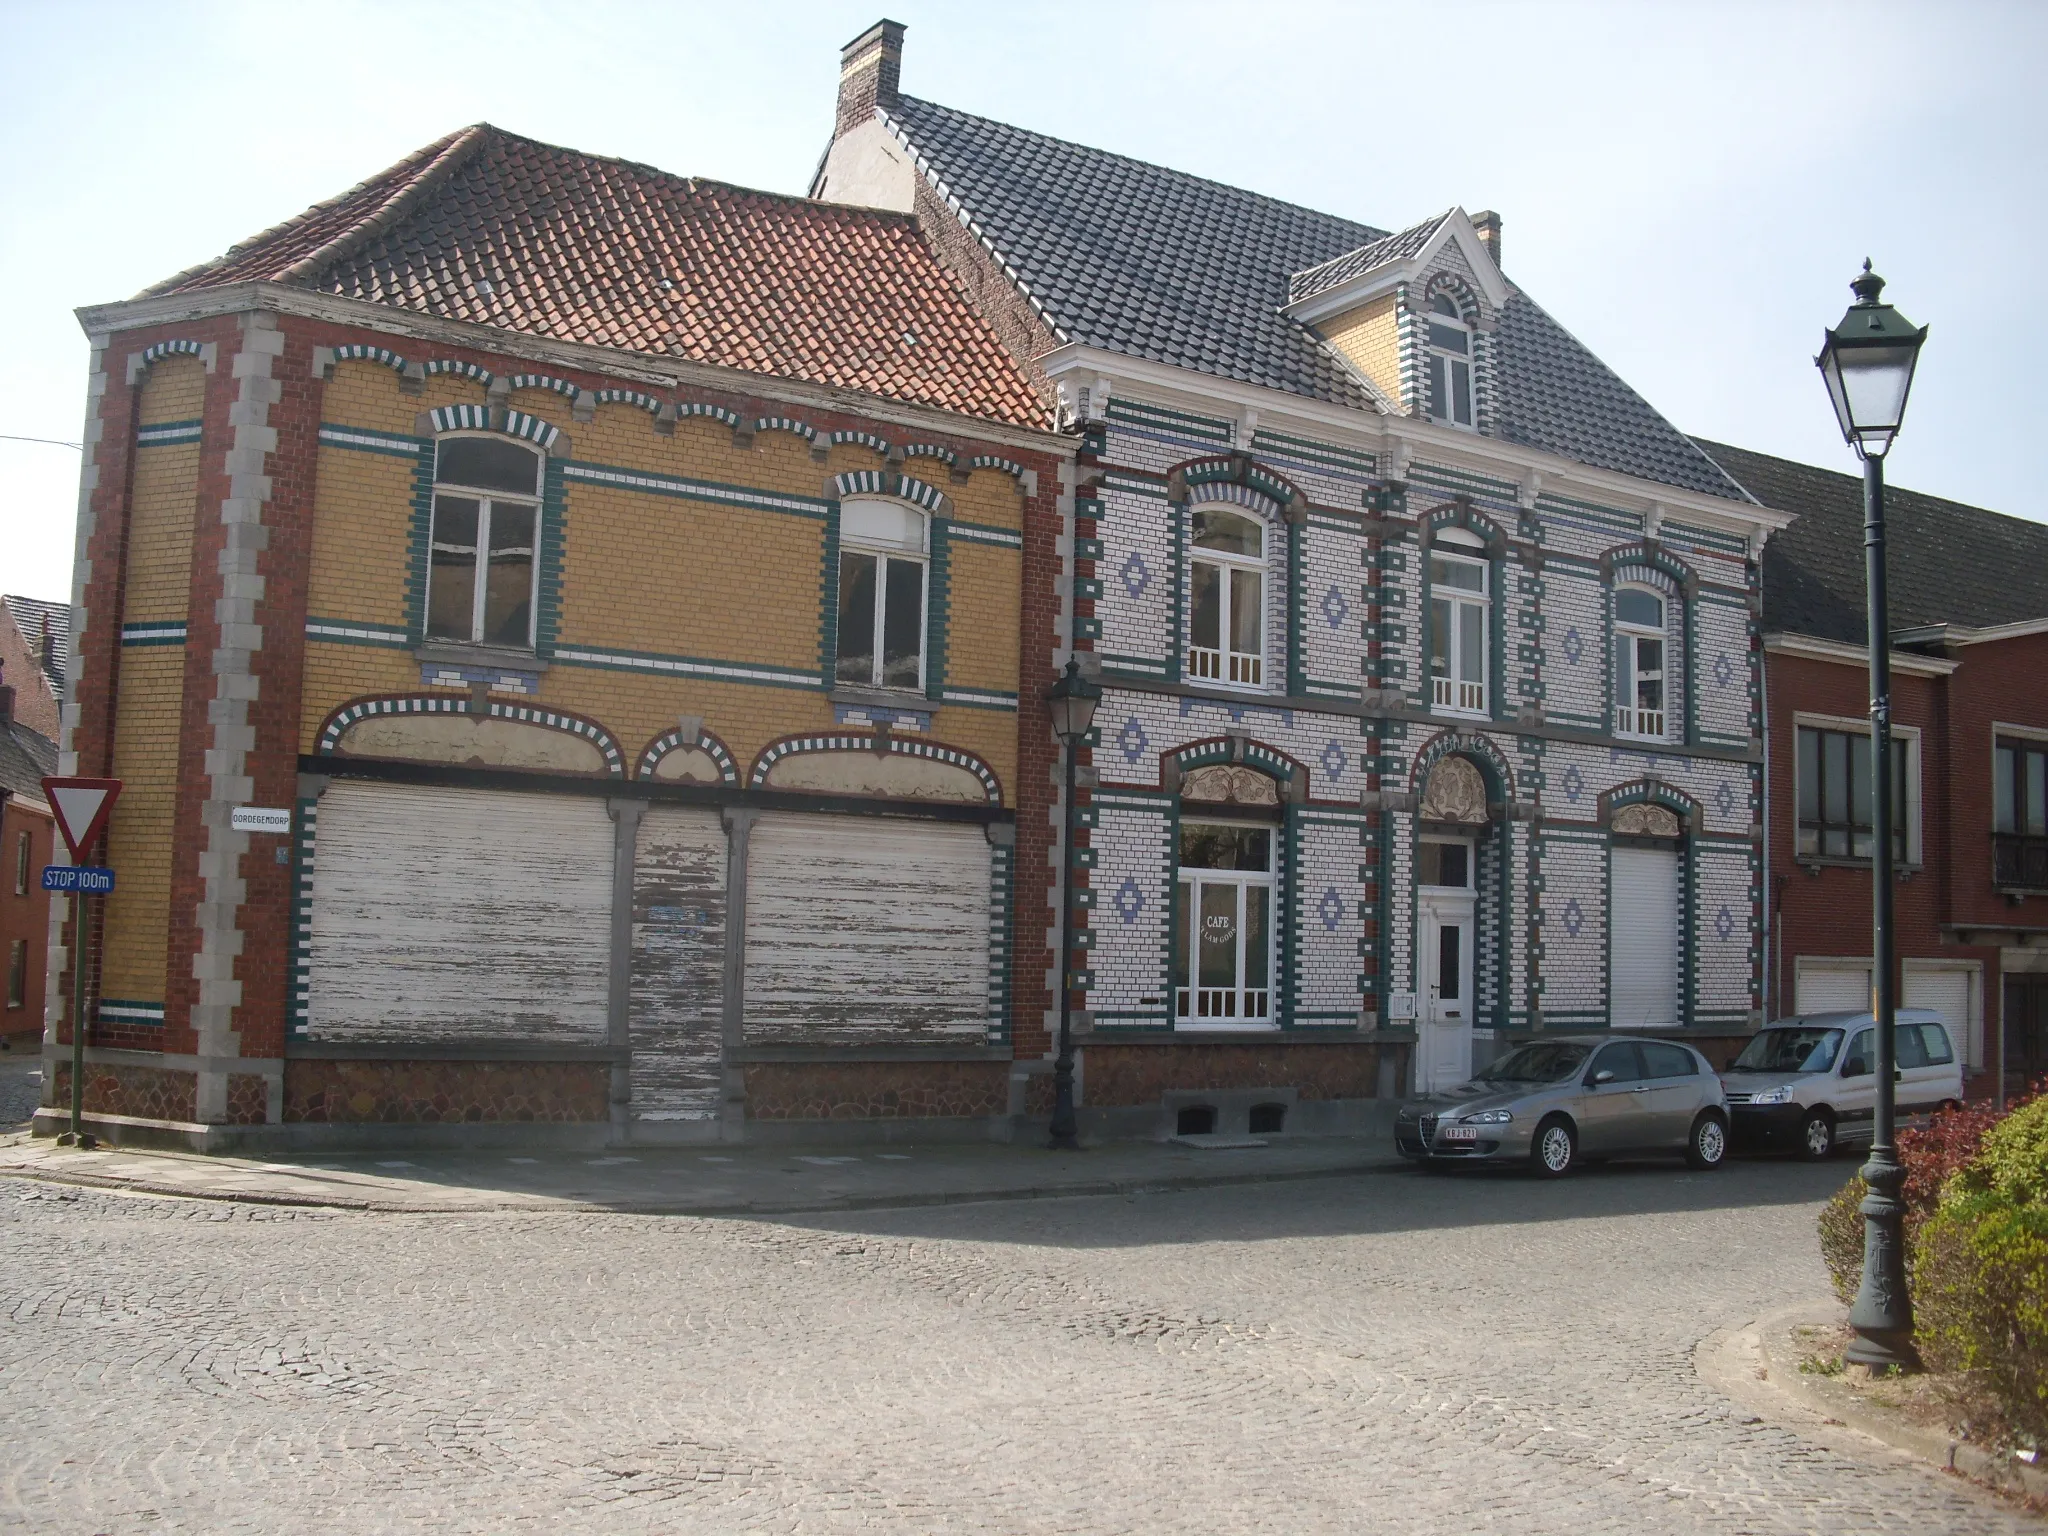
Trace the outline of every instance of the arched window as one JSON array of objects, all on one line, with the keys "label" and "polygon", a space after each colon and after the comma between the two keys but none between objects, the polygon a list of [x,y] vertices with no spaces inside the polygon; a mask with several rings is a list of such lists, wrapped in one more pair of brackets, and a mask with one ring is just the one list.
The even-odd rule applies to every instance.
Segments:
[{"label": "arched window", "polygon": [[1461,315],[1455,302],[1447,294],[1439,293],[1433,298],[1425,323],[1428,348],[1428,415],[1432,420],[1470,428],[1475,424],[1472,365],[1473,344],[1471,328]]},{"label": "arched window", "polygon": [[1191,678],[1241,686],[1258,686],[1262,683],[1265,619],[1264,528],[1257,520],[1214,505],[1193,512],[1193,549],[1191,554],[1189,647],[1185,672]]},{"label": "arched window", "polygon": [[1489,568],[1483,544],[1476,536],[1459,529],[1440,529],[1433,537],[1429,563],[1430,599],[1430,669],[1432,709],[1481,716],[1488,712],[1487,671],[1488,642]]},{"label": "arched window", "polygon": [[1666,734],[1666,597],[1645,587],[1625,586],[1614,593],[1615,635],[1615,730],[1618,735],[1662,740]]},{"label": "arched window", "polygon": [[841,508],[836,679],[845,684],[919,690],[924,686],[926,588],[929,542],[927,519],[918,511],[897,502],[847,501]]},{"label": "arched window", "polygon": [[462,436],[442,438],[437,444],[427,608],[428,638],[525,648],[532,648],[540,514],[541,453],[520,442],[499,436]]}]

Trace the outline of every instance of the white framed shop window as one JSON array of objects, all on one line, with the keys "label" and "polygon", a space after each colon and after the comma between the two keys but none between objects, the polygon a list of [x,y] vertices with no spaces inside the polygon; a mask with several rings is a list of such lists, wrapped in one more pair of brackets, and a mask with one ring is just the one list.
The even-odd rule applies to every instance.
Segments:
[{"label": "white framed shop window", "polygon": [[1181,822],[1175,920],[1179,973],[1175,979],[1176,1026],[1183,1030],[1264,1028],[1273,1026],[1274,920],[1274,863],[1279,827],[1271,823],[1185,821]]}]

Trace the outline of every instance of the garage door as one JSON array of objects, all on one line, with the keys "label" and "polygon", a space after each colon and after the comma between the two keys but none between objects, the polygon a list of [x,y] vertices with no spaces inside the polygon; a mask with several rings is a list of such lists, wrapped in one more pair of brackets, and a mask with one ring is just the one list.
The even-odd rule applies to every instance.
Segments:
[{"label": "garage door", "polygon": [[722,986],[726,939],[727,840],[717,811],[657,806],[648,809],[639,828],[633,895],[630,1114],[638,1121],[709,1121],[717,1116],[722,1097]]},{"label": "garage door", "polygon": [[1797,963],[1795,1008],[1801,1014],[1832,1012],[1867,1012],[1871,1006],[1869,965],[1867,961],[1827,961],[1802,959]]},{"label": "garage door", "polygon": [[929,1043],[981,1039],[988,1028],[992,861],[980,826],[858,817],[763,814],[751,832],[746,909],[745,1015],[747,1040],[814,1044]]},{"label": "garage door", "polygon": [[307,1034],[316,1040],[455,1043],[489,1040],[600,1044],[605,1040],[613,831],[600,799],[336,780],[319,800],[314,847],[306,1007]]},{"label": "garage door", "polygon": [[1619,847],[1612,850],[1612,930],[1610,944],[1610,1020],[1613,1028],[1670,1027],[1678,1023],[1677,988],[1679,965],[1679,878],[1677,854],[1668,850]]},{"label": "garage door", "polygon": [[1936,1013],[1946,1025],[1952,1043],[1970,1065],[1977,1066],[1980,1056],[1979,1043],[1973,1038],[1970,1015],[1970,972],[1950,969],[1919,969],[1909,963],[1903,973],[1903,1006],[1928,1009]]}]

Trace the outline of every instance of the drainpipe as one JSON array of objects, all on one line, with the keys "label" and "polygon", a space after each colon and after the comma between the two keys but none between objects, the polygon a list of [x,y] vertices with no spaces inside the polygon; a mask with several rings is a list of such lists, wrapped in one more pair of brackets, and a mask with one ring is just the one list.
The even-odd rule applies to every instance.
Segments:
[{"label": "drainpipe", "polygon": [[1762,1003],[1763,1021],[1769,1024],[1776,1016],[1776,998],[1773,988],[1783,957],[1773,964],[1773,945],[1777,932],[1777,901],[1782,895],[1782,882],[1777,882],[1774,889],[1771,858],[1772,802],[1771,745],[1773,737],[1771,713],[1768,653],[1760,649],[1758,662],[1761,681],[1762,800],[1761,887],[1765,897],[1763,919],[1763,973]]}]

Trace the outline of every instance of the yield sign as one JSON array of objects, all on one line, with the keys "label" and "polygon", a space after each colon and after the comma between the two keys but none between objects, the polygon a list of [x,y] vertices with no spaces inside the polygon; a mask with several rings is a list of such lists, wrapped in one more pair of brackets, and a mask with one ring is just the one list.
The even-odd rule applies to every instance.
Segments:
[{"label": "yield sign", "polygon": [[122,787],[122,781],[110,778],[44,777],[40,782],[54,811],[59,830],[75,861],[80,861],[99,836]]}]

